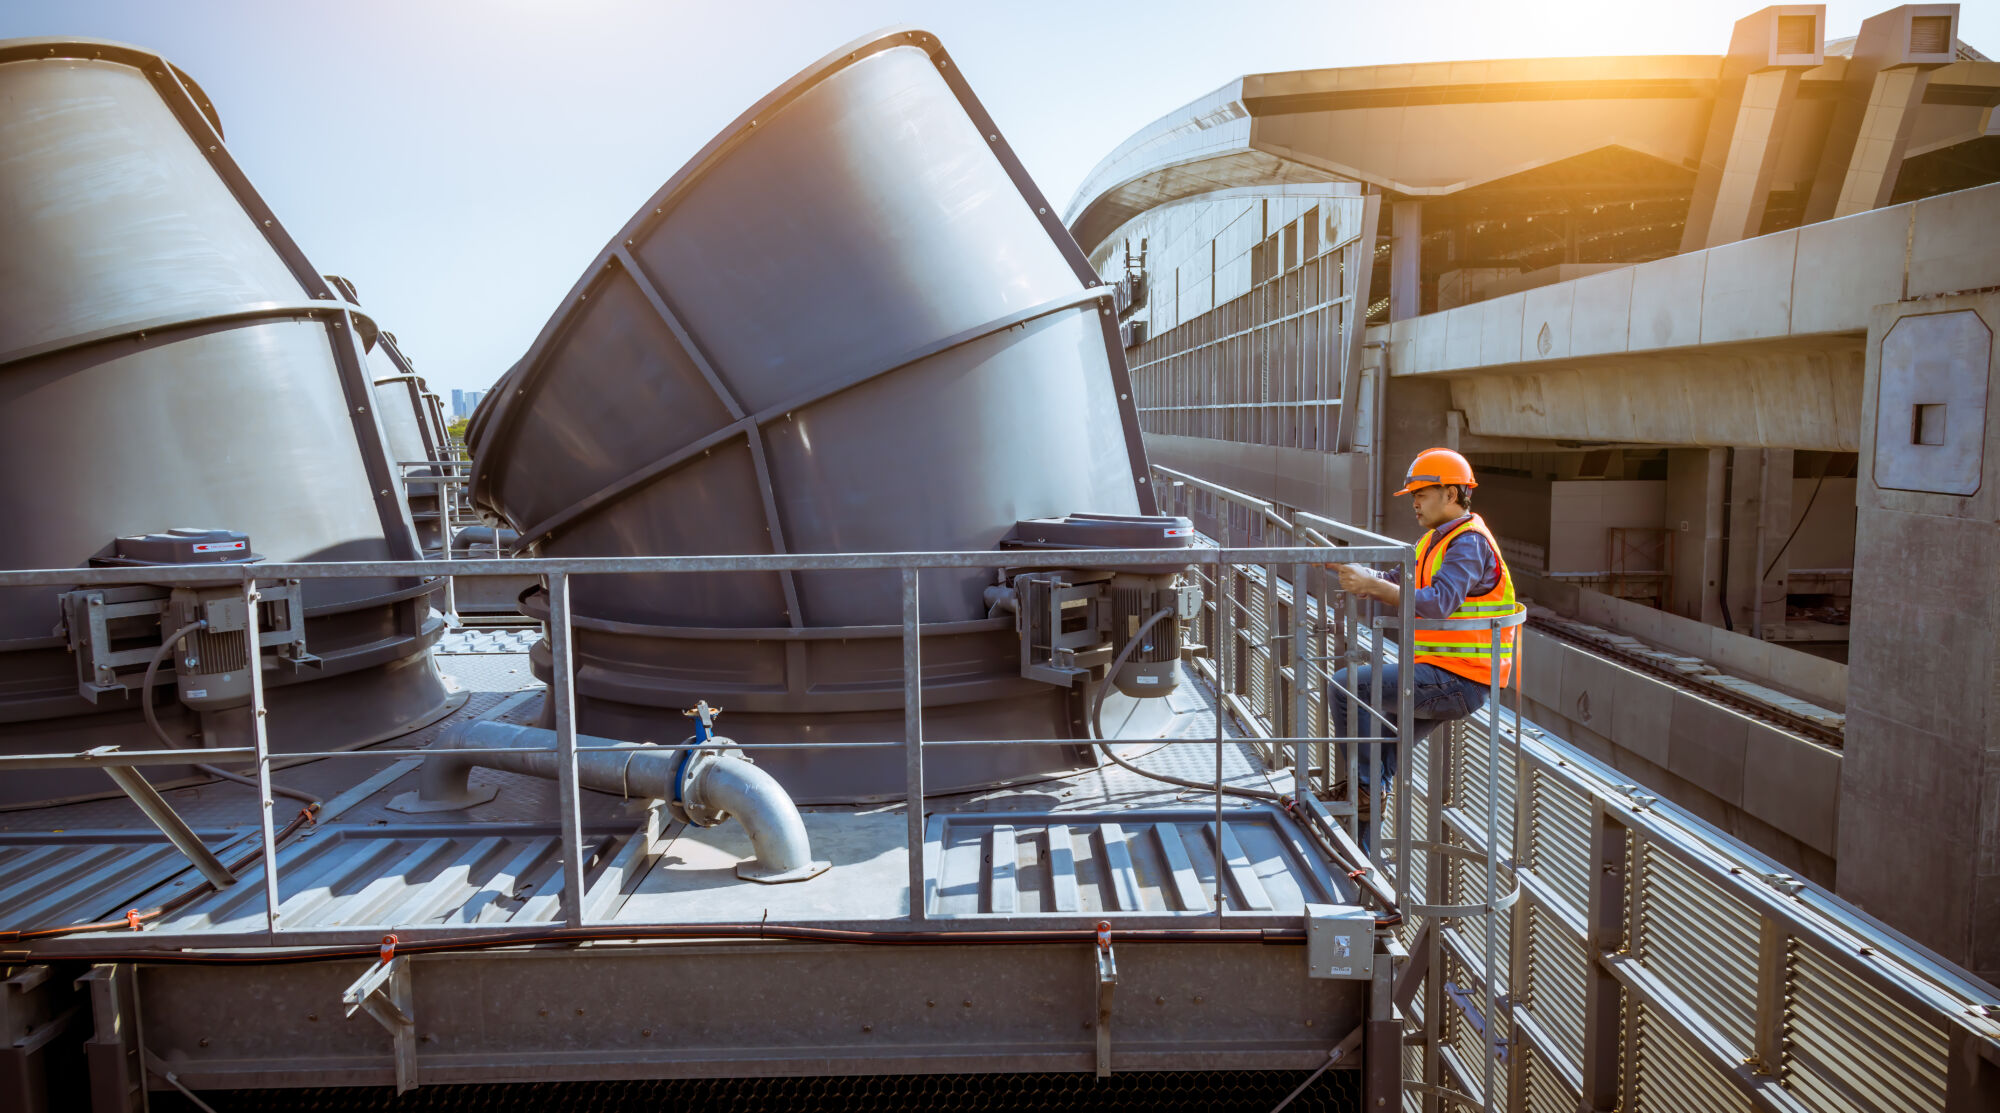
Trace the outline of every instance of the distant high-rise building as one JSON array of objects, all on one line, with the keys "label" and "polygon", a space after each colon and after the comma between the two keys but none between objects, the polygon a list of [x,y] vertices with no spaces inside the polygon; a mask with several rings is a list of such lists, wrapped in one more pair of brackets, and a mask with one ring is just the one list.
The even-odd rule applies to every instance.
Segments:
[{"label": "distant high-rise building", "polygon": [[465,391],[455,388],[452,391],[452,413],[455,418],[461,418],[466,416],[467,412],[464,399]]}]

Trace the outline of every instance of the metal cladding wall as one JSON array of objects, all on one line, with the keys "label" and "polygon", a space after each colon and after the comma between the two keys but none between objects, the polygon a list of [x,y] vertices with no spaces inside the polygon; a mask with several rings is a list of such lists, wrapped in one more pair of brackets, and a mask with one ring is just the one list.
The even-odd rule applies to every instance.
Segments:
[{"label": "metal cladding wall", "polygon": [[[375,399],[356,334],[372,327],[330,289],[258,198],[224,147],[218,121],[193,81],[150,52],[106,42],[43,39],[0,42],[0,518],[0,569],[67,568],[111,552],[115,537],[187,526],[246,531],[256,551],[271,560],[381,560],[419,556],[375,413]],[[382,579],[307,583],[307,636],[324,669],[271,678],[273,744],[295,749],[349,746],[392,735],[442,710],[446,695],[426,652],[442,628],[429,607],[430,583]],[[90,705],[76,694],[76,664],[53,629],[61,615],[55,588],[0,589],[0,749],[65,750],[148,739],[136,698]],[[102,778],[46,773],[9,777],[0,804],[110,787]],[[171,732],[185,729],[173,704],[162,713]]]},{"label": "metal cladding wall", "polygon": [[[857,42],[823,59],[749,110],[668,182],[618,234],[473,420],[474,501],[510,521],[542,555],[749,554],[993,549],[1017,519],[1073,513],[1150,514],[1154,507],[1109,294],[931,34],[899,30]],[[571,587],[580,628],[582,727],[598,735],[678,741],[686,732],[677,711],[702,698],[730,709],[725,732],[743,741],[901,738],[900,590],[894,573],[582,578]],[[922,576],[926,737],[1080,737],[1066,693],[1021,679],[1010,618],[988,619],[981,594],[990,572],[935,572]],[[882,750],[818,755],[768,752],[759,758],[802,799],[899,795],[902,757]],[[955,751],[931,765],[927,783],[958,788],[1076,765],[1083,754],[1067,746]]]},{"label": "metal cladding wall", "polygon": [[411,372],[392,335],[384,332],[367,356],[373,379],[374,400],[391,460],[404,480],[408,506],[420,545],[426,554],[442,554],[444,524],[442,495],[448,492],[441,484],[424,482],[424,477],[440,475],[443,469],[436,466],[400,467],[411,462],[444,459],[446,437],[439,397],[429,391],[423,379]]}]

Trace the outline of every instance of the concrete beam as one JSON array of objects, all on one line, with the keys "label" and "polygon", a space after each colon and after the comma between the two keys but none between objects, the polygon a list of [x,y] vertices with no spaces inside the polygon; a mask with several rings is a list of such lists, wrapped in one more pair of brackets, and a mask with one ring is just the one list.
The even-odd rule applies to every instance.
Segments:
[{"label": "concrete beam", "polygon": [[1859,338],[1831,337],[1820,340],[1685,351],[1513,374],[1450,379],[1450,407],[1464,412],[1470,428],[1483,437],[1515,437],[1581,443],[1655,444],[1721,447],[1745,445],[1855,452],[1859,445],[1863,344]]},{"label": "concrete beam", "polygon": [[1876,305],[2000,284],[2000,183],[1602,273],[1372,328],[1367,339],[1385,345],[1392,382],[1427,376],[1452,381],[1452,406],[1466,412],[1467,431],[1478,436],[1856,451],[1862,339]]}]

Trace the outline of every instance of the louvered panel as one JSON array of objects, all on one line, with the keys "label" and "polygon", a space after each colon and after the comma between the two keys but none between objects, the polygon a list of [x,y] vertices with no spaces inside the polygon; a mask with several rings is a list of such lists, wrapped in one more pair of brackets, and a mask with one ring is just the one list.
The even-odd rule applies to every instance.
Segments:
[{"label": "louvered panel", "polygon": [[1579,1103],[1579,1096],[1563,1082],[1560,1075],[1533,1046],[1524,1043],[1517,1046],[1524,1059],[1526,1106],[1530,1113],[1574,1113]]},{"label": "louvered panel", "polygon": [[[1465,724],[1462,729],[1453,732],[1453,755],[1454,789],[1451,795],[1453,803],[1471,822],[1481,827],[1485,826],[1487,813],[1489,734],[1486,729]],[[1498,790],[1494,800],[1495,816],[1493,830],[1499,833],[1498,845],[1502,848],[1502,858],[1507,857],[1513,841],[1515,802],[1514,784],[1516,772],[1513,761],[1502,747],[1497,771]]]},{"label": "louvered panel", "polygon": [[1741,1059],[1754,1053],[1760,921],[1749,908],[1717,887],[1704,881],[1680,861],[1649,843],[1642,844],[1643,878],[1638,895],[1640,906],[1632,949],[1637,959],[1680,993],[1689,1007],[1730,1042],[1731,1052]]},{"label": "louvered panel", "polygon": [[[1407,1045],[1402,1049],[1401,1062],[1403,1078],[1420,1081],[1423,1077],[1423,1053],[1420,1047]],[[1403,1105],[1404,1113],[1422,1113],[1424,1099],[1422,1094],[1412,1090],[1404,1092]]]},{"label": "louvered panel", "polygon": [[1584,1017],[1587,959],[1584,949],[1572,942],[1562,927],[1538,904],[1530,906],[1528,924],[1525,1004],[1530,1016],[1548,1033],[1556,1052],[1569,1062],[1581,1062],[1584,1052]]},{"label": "louvered panel", "polygon": [[1952,19],[1948,16],[1917,16],[1910,20],[1910,54],[1942,54],[1949,53],[1953,50],[1950,31]]},{"label": "louvered panel", "polygon": [[[1453,855],[1444,859],[1447,879],[1446,903],[1478,903],[1487,899],[1485,865]],[[1512,909],[1490,915],[1495,929],[1495,952],[1498,957],[1498,972],[1503,982],[1508,975],[1511,951]],[[1461,937],[1468,953],[1478,962],[1485,963],[1486,915],[1459,919],[1456,930]],[[1502,870],[1498,879],[1502,896],[1507,891],[1508,875]],[[1455,846],[1459,840],[1451,840]]]},{"label": "louvered panel", "polygon": [[1794,939],[1790,952],[1790,976],[1785,1014],[1782,1078],[1784,1085],[1816,1110],[1880,1113],[1944,1109],[1948,1039],[1940,1024],[1927,1021],[1834,963],[1816,949]]},{"label": "louvered panel", "polygon": [[[1484,1084],[1483,1056],[1487,1053],[1489,1040],[1505,1041],[1511,1035],[1505,1017],[1496,1022],[1488,1016],[1484,994],[1475,971],[1462,962],[1450,948],[1445,948],[1443,964],[1448,987],[1444,1013],[1443,1044],[1452,1050],[1455,1068],[1463,1072],[1458,1088],[1469,1094],[1479,1094]],[[1496,1062],[1494,1071],[1496,1098],[1493,1109],[1505,1109],[1505,1066]],[[1465,1010],[1469,1008],[1487,1020],[1492,1032],[1490,1037],[1481,1033]],[[1459,994],[1450,993],[1453,986]]]},{"label": "louvered panel", "polygon": [[1590,809],[1581,796],[1556,782],[1545,770],[1536,770],[1532,780],[1531,815],[1532,870],[1536,877],[1569,904],[1577,919],[1584,919],[1588,906]]},{"label": "louvered panel", "polygon": [[1684,1039],[1650,1007],[1641,1002],[1633,1007],[1628,1043],[1632,1075],[1630,1081],[1634,1109],[1654,1113],[1748,1113],[1754,1107],[1732,1083],[1701,1057],[1697,1049]]}]

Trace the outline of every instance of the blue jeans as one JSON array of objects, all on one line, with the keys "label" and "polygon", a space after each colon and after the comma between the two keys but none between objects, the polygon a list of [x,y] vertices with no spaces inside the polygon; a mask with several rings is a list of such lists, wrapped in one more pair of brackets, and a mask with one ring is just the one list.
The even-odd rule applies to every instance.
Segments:
[{"label": "blue jeans", "polygon": [[[1481,708],[1488,698],[1489,686],[1429,664],[1415,665],[1413,707],[1416,722],[1412,738],[1383,747],[1382,761],[1385,784],[1392,782],[1400,749],[1424,740],[1445,722],[1466,718]],[[1356,735],[1363,737],[1386,737],[1388,732],[1367,707],[1373,698],[1372,681],[1373,665],[1336,672],[1334,680],[1360,697]],[[1345,736],[1347,732],[1348,697],[1338,688],[1328,688],[1329,735]],[[1381,699],[1384,714],[1393,724],[1397,708],[1398,662],[1387,662],[1381,667],[1384,681]],[[1362,783],[1367,784],[1366,770],[1362,770]]]}]

